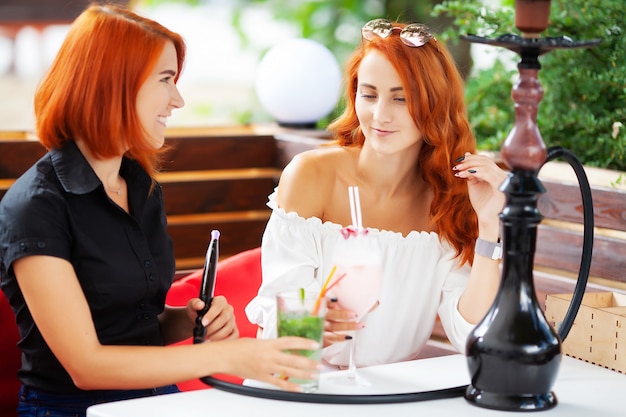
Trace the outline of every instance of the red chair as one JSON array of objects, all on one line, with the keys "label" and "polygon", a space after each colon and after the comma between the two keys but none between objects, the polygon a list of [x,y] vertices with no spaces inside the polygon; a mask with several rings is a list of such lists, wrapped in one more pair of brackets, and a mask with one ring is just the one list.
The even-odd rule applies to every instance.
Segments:
[{"label": "red chair", "polygon": [[3,291],[0,290],[0,416],[7,417],[13,417],[17,415],[18,394],[21,384],[17,377],[17,373],[21,365],[21,354],[17,344],[19,340],[19,332],[15,320],[15,316],[5,296]]},{"label": "red chair", "polygon": [[[256,294],[261,283],[261,248],[259,247],[236,254],[221,261],[218,264],[215,287],[215,294],[225,296],[234,309],[237,324],[241,337],[256,337],[257,326],[249,322],[244,311],[245,307]],[[173,283],[166,297],[166,304],[174,306],[184,306],[190,298],[198,297],[203,270],[200,269]],[[184,391],[209,388],[201,380],[192,380],[178,384],[179,388]],[[241,378],[230,376],[220,376],[222,379],[241,384]],[[181,343],[192,343],[191,337]]]}]

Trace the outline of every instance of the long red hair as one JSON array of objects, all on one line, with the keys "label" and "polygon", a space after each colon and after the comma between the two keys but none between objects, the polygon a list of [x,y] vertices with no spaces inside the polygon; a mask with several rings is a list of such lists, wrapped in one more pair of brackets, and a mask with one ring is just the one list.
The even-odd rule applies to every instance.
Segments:
[{"label": "long red hair", "polygon": [[[337,143],[343,146],[362,146],[365,140],[356,115],[355,106],[359,67],[364,56],[375,49],[388,59],[401,78],[409,110],[417,127],[423,134],[423,145],[415,167],[432,189],[435,195],[430,208],[431,220],[438,230],[439,236],[453,246],[462,263],[473,261],[474,243],[478,233],[477,217],[471,205],[466,184],[455,177],[452,168],[454,160],[468,152],[476,152],[476,143],[468,121],[464,97],[464,84],[453,59],[444,45],[434,38],[422,47],[409,47],[400,40],[397,30],[387,38],[375,38],[370,41],[364,39],[348,61],[345,72],[345,110],[328,128],[335,136]],[[407,24],[395,23],[394,27],[402,28]]]},{"label": "long red hair", "polygon": [[127,148],[126,156],[134,159],[154,178],[157,168],[158,157],[162,149],[155,149],[141,125],[136,112],[136,98],[139,89],[158,60],[166,42],[171,41],[177,51],[178,69],[177,81],[183,66],[186,48],[182,37],[157,23],[120,7],[90,5],[73,23],[52,65],[36,91],[34,105],[36,120],[36,133],[41,143],[48,149],[61,147],[70,140],[81,139],[96,157],[109,157],[118,155]]}]

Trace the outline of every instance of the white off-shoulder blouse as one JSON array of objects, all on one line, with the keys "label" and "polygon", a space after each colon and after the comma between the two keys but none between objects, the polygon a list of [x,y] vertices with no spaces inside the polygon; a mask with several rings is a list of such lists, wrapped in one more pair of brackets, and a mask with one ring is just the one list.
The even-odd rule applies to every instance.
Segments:
[{"label": "white off-shoulder blouse", "polygon": [[[467,336],[474,326],[463,319],[457,308],[458,301],[468,279],[470,268],[466,265],[460,268],[452,246],[439,240],[438,233],[414,232],[405,237],[399,233],[374,229],[368,231],[378,237],[383,259],[383,279],[379,306],[363,318],[365,327],[357,332],[356,363],[359,367],[414,359],[429,339],[438,313],[448,338],[457,350],[464,352]],[[247,319],[263,328],[263,338],[276,337],[276,316],[275,295],[281,291],[303,288],[319,292],[324,281],[332,269],[333,250],[342,226],[313,217],[305,219],[293,212],[287,213],[277,206],[275,192],[269,196],[268,206],[273,210],[262,239],[262,264],[263,280],[257,296],[246,306]],[[328,364],[342,366],[348,365],[349,342],[339,342],[324,349],[323,358]]]}]

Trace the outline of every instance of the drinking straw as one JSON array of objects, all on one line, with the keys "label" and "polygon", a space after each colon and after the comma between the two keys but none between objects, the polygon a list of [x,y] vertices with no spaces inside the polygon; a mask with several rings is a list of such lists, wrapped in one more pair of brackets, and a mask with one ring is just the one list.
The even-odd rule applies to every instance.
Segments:
[{"label": "drinking straw", "polygon": [[357,227],[360,231],[363,227],[362,222],[362,215],[360,199],[359,189],[356,185],[353,189],[354,192],[355,208],[356,213],[357,217]]},{"label": "drinking straw", "polygon": [[351,216],[352,222],[352,224],[355,228],[357,225],[357,221],[356,217],[355,204],[353,191],[353,187],[349,185],[348,189],[349,193],[349,200]]},{"label": "drinking straw", "polygon": [[326,293],[326,289],[336,270],[336,266],[333,266],[333,267],[327,278],[323,284],[322,288],[316,300],[312,313],[313,315],[317,315],[319,310],[322,298],[324,297]]},{"label": "drinking straw", "polygon": [[329,274],[322,287],[322,290],[320,294],[323,292],[324,292],[336,270],[336,266],[333,266],[330,273]]},{"label": "drinking straw", "polygon": [[340,282],[346,275],[347,277],[347,273],[343,273],[330,285],[325,289],[324,294],[324,295]]},{"label": "drinking straw", "polygon": [[348,186],[351,215],[353,225],[359,230],[363,229],[362,222],[362,215],[361,210],[359,190],[358,186]]},{"label": "drinking straw", "polygon": [[[347,276],[347,273],[341,274],[332,284],[327,286],[329,281],[332,276],[332,272],[331,274],[327,279],[324,286],[323,286],[321,291],[316,300],[312,313],[313,315],[317,315],[321,305],[321,301],[330,290],[340,282],[343,278]],[[335,268],[333,267],[333,273]]]},{"label": "drinking straw", "polygon": [[[358,186],[348,186],[352,223],[358,230],[362,230],[362,219]],[[344,272],[330,287],[329,284],[336,270],[336,266],[334,266],[324,283],[313,308],[313,315],[317,315],[319,310],[322,298],[324,297],[330,288],[334,287],[338,282],[346,276]]]}]

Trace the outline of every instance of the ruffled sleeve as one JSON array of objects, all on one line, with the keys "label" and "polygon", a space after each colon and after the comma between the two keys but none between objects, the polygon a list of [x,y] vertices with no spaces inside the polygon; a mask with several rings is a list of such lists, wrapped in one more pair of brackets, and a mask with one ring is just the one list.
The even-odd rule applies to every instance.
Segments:
[{"label": "ruffled sleeve", "polygon": [[276,315],[275,296],[280,292],[304,288],[311,291],[319,292],[324,278],[331,268],[324,264],[324,258],[322,248],[332,240],[333,232],[336,234],[340,226],[330,223],[323,224],[319,218],[301,218],[295,213],[288,213],[277,207],[274,193],[269,196],[268,206],[273,210],[265,230],[262,243],[263,252],[262,259],[263,282],[256,297],[248,304],[245,310],[249,320],[263,328],[263,338],[276,337]]}]

